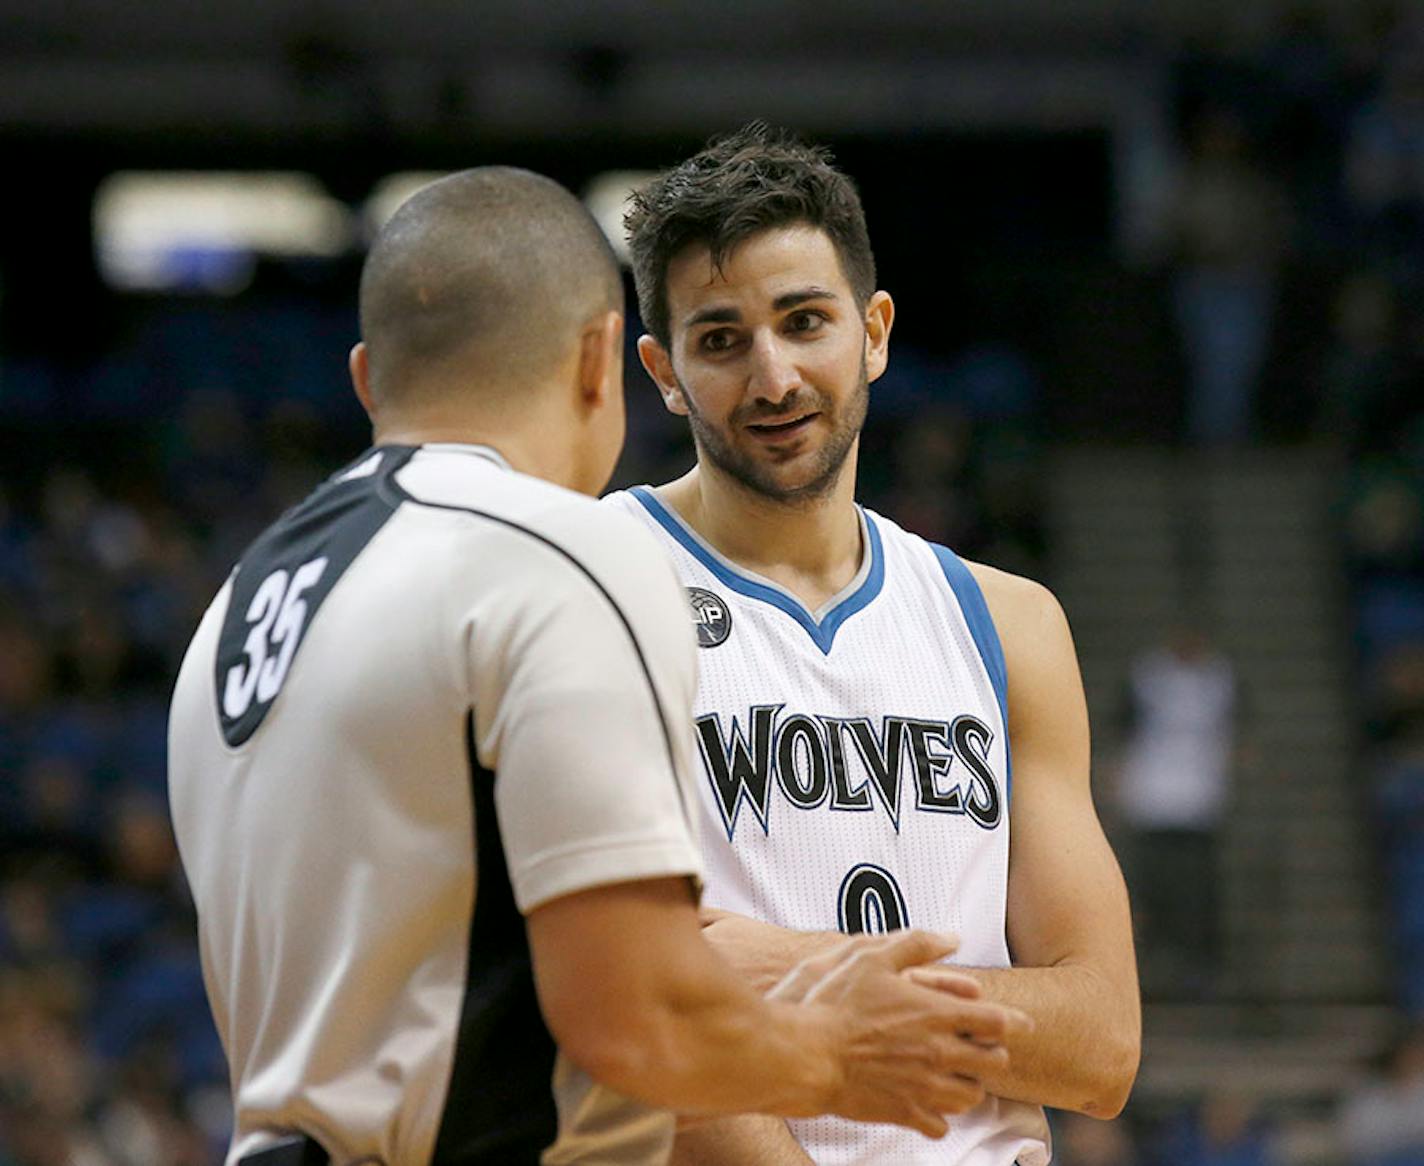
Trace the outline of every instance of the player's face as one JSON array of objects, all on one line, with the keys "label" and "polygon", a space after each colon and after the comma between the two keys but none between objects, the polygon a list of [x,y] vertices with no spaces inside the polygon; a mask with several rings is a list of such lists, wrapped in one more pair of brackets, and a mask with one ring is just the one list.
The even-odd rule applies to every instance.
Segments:
[{"label": "player's face", "polygon": [[671,411],[687,415],[701,458],[757,494],[782,502],[820,497],[835,486],[855,446],[866,414],[869,382],[883,372],[892,310],[888,295],[878,291],[864,310],[857,304],[830,237],[818,229],[800,226],[767,230],[744,241],[717,270],[706,247],[689,248],[670,263],[667,275],[671,353],[645,336],[639,351]]}]

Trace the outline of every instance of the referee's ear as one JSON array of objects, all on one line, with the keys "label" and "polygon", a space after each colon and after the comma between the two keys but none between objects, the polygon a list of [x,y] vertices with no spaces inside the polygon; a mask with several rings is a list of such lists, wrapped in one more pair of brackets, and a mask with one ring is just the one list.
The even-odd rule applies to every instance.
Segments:
[{"label": "referee's ear", "polygon": [[621,399],[623,384],[622,340],[624,323],[622,314],[617,311],[609,311],[589,321],[581,333],[578,367],[578,390],[583,403],[589,406],[601,405],[610,395],[617,394]]},{"label": "referee's ear", "polygon": [[373,424],[376,420],[376,409],[369,382],[369,361],[367,347],[362,340],[354,345],[348,357],[348,366],[355,393],[363,408]]}]

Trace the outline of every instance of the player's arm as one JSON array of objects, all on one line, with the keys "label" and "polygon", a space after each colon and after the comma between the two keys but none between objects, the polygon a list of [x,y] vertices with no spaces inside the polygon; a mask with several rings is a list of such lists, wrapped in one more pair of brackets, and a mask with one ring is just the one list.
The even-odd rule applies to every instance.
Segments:
[{"label": "player's arm", "polygon": [[802,1117],[830,1111],[861,1120],[897,1122],[937,1137],[947,1129],[942,1115],[963,1112],[984,1096],[976,1080],[1004,1068],[1003,1040],[1013,1021],[1011,1012],[977,1003],[948,1004],[949,998],[898,973],[946,954],[953,944],[916,932],[851,941],[807,961],[772,998],[760,997],[744,984],[702,939],[689,886],[681,879],[657,879],[601,887],[557,898],[534,909],[526,919],[540,1003],[552,1035],[565,1055],[600,1082],[640,1101],[689,1113],[759,1112]]},{"label": "player's arm", "polygon": [[669,1166],[814,1166],[814,1162],[791,1133],[784,1120],[771,1116],[744,1114],[699,1123],[689,1127],[679,1127]]},{"label": "player's arm", "polygon": [[1040,585],[989,568],[974,566],[1005,652],[1012,758],[1011,837],[1006,928],[1014,967],[974,971],[990,1000],[1019,1006],[1037,1021],[1032,1032],[1010,1038],[1010,1065],[984,1079],[988,1090],[997,1095],[1111,1118],[1122,1110],[1135,1077],[1140,1053],[1140,1003],[1126,889],[1118,865],[1100,826],[1091,798],[1088,718],[1075,651],[1065,615],[1054,597]]}]

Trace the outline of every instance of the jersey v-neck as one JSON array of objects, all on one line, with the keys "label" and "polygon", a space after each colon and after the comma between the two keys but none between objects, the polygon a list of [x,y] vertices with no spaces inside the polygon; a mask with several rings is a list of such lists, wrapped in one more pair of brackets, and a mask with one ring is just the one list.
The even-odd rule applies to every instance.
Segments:
[{"label": "jersey v-neck", "polygon": [[741,568],[712,547],[677,514],[659,500],[648,486],[635,486],[629,491],[670,535],[726,586],[741,595],[770,605],[790,617],[807,633],[823,654],[829,655],[837,632],[847,619],[866,607],[880,592],[884,579],[884,556],[881,538],[873,518],[860,507],[856,507],[863,535],[863,543],[869,550],[856,574],[844,588],[814,612],[809,611],[795,595],[776,582]]}]

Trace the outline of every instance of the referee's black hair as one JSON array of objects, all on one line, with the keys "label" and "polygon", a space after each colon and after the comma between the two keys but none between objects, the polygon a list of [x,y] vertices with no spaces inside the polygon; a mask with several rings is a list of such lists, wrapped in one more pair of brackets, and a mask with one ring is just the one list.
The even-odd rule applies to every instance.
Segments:
[{"label": "referee's black hair", "polygon": [[660,175],[632,196],[626,220],[640,311],[647,329],[666,348],[671,340],[665,276],[671,260],[690,245],[707,246],[716,267],[743,241],[766,229],[804,224],[819,228],[830,237],[857,301],[863,308],[875,290],[875,264],[860,198],[852,180],[834,166],[827,149],[805,144],[790,133],[758,120],[711,142],[699,153]]},{"label": "referee's black hair", "polygon": [[600,311],[622,310],[623,292],[618,262],[599,226],[577,198],[553,180],[525,169],[491,166],[467,170],[433,182],[408,199],[380,232],[365,261],[360,284],[360,324],[369,355],[372,395],[387,399],[431,381],[522,387],[548,372],[573,342],[579,327]]}]

